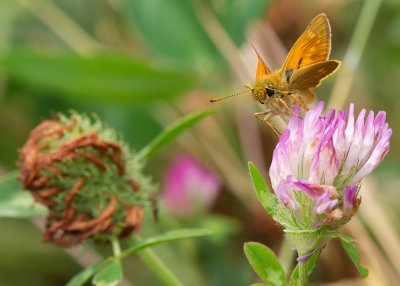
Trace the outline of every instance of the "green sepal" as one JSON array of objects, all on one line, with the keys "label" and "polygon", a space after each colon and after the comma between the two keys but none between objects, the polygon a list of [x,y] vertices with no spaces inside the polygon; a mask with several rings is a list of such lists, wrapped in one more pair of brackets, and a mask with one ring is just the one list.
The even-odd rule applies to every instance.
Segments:
[{"label": "green sepal", "polygon": [[273,194],[272,195],[263,177],[260,172],[254,164],[255,163],[249,162],[248,165],[249,171],[253,186],[254,190],[259,201],[266,211],[272,216],[274,216],[275,212],[275,207],[274,209],[275,202],[275,198]]}]

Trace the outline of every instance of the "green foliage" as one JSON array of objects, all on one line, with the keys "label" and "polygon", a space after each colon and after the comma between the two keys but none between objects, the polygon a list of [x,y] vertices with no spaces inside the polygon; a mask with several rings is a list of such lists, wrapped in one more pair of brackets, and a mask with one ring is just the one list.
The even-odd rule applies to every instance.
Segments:
[{"label": "green foliage", "polygon": [[144,102],[171,98],[178,95],[194,85],[195,78],[189,74],[181,72],[157,68],[131,57],[120,55],[93,55],[85,57],[66,53],[36,53],[28,51],[15,51],[0,55],[0,66],[7,77],[13,82],[18,83],[18,88],[28,91],[36,90],[42,93],[62,95],[74,99],[85,100],[107,101],[127,103]]},{"label": "green foliage", "polygon": [[144,163],[146,161],[152,156],[160,149],[178,136],[183,132],[205,117],[209,115],[214,112],[208,109],[206,110],[200,111],[186,116],[166,127],[158,136],[139,152],[136,156],[136,161],[140,163]]},{"label": "green foliage", "polygon": [[[216,30],[212,21],[208,21],[205,14],[209,12],[219,23],[216,25],[221,25],[232,39],[239,47],[245,40],[245,33],[250,23],[261,16],[268,1],[264,0],[214,1],[157,0],[149,2],[145,1],[125,0],[125,4],[128,20],[138,31],[148,46],[153,52],[174,62],[181,65],[192,67],[198,70],[209,70],[222,62],[222,57],[217,51],[214,44],[207,35],[205,25],[211,25],[210,28]],[[203,9],[205,7],[210,9]]]},{"label": "green foliage", "polygon": [[[311,275],[311,274],[315,267],[321,251],[317,251],[305,262],[307,271],[308,271],[308,276]],[[298,263],[292,273],[289,285],[292,286],[296,286],[300,285],[299,274],[299,265]]]},{"label": "green foliage", "polygon": [[45,207],[34,202],[33,198],[30,193],[22,191],[22,186],[18,178],[18,172],[16,171],[10,173],[7,175],[0,178],[0,217],[27,218],[29,218],[46,215],[47,211]]},{"label": "green foliage", "polygon": [[339,236],[342,246],[356,267],[360,274],[361,278],[366,278],[368,275],[368,269],[367,269],[361,264],[360,259],[360,253],[354,240],[350,237],[343,234],[340,234]]},{"label": "green foliage", "polygon": [[195,67],[199,69],[209,69],[215,66],[216,62],[221,62],[219,55],[203,29],[197,17],[196,12],[195,1],[173,0],[160,0],[146,1],[124,0],[128,19],[138,31],[150,49],[155,53],[161,56],[169,59],[178,64],[188,66]]},{"label": "green foliage", "polygon": [[[205,236],[211,233],[209,230],[203,229],[182,229],[178,230],[170,231],[161,235],[150,238],[143,241],[136,239],[136,242],[130,247],[124,250],[119,257],[109,257],[85,269],[76,275],[68,282],[67,286],[77,286],[84,285],[94,274],[93,283],[97,285],[115,285],[123,278],[122,273],[121,262],[125,257],[138,251],[146,249],[153,246],[173,241],[190,238]],[[109,284],[104,284],[107,280]]]},{"label": "green foliage", "polygon": [[88,267],[81,272],[74,276],[66,285],[67,286],[77,286],[84,285],[94,274],[102,269],[108,265],[113,259],[114,258],[109,258],[101,261],[89,267]]},{"label": "green foliage", "polygon": [[263,177],[260,172],[254,164],[255,163],[249,162],[248,165],[249,171],[251,178],[254,190],[256,194],[259,201],[267,212],[272,216],[274,216],[275,212],[274,213],[275,198],[271,193],[263,178]]},{"label": "green foliage", "polygon": [[123,274],[121,261],[118,259],[112,259],[111,262],[98,272],[95,275],[92,281],[93,284],[97,286],[113,286],[118,284],[123,278]]},{"label": "green foliage", "polygon": [[263,281],[278,286],[282,285],[282,286],[286,285],[286,275],[281,265],[278,260],[273,251],[264,245],[256,242],[249,242],[244,244],[244,250],[247,258],[251,265],[254,270]]}]

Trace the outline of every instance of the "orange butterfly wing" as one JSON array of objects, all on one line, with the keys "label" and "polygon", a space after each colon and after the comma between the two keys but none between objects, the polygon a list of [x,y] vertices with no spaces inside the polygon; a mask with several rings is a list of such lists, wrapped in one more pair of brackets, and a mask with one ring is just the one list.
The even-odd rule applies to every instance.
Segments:
[{"label": "orange butterfly wing", "polygon": [[300,37],[295,43],[288,55],[282,67],[281,71],[282,77],[287,77],[287,73],[290,73],[296,69],[299,69],[318,62],[325,61],[329,58],[331,47],[331,31],[329,22],[325,14],[321,13],[314,18]]},{"label": "orange butterfly wing", "polygon": [[335,60],[330,60],[328,61],[324,61],[312,64],[293,71],[290,77],[289,82],[292,89],[302,90],[314,87],[318,87],[322,80],[337,70],[340,66],[340,62]]},{"label": "orange butterfly wing", "polygon": [[262,59],[258,52],[254,46],[252,46],[255,53],[257,57],[257,61],[256,76],[256,81],[264,79],[267,75],[271,73],[270,69],[267,66]]}]

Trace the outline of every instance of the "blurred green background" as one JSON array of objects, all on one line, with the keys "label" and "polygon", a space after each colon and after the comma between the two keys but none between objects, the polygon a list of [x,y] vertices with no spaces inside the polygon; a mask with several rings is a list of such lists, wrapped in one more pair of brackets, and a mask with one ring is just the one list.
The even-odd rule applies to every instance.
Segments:
[{"label": "blurred green background", "polygon": [[[174,157],[188,152],[219,177],[224,185],[214,204],[191,219],[176,218],[164,211],[160,201],[161,215],[159,222],[147,219],[143,232],[144,237],[177,227],[208,227],[215,230],[213,237],[176,243],[154,249],[187,285],[248,285],[256,279],[241,250],[245,241],[261,241],[277,251],[282,243],[282,232],[261,209],[253,195],[246,169],[247,161],[252,159],[266,175],[276,139],[273,133],[253,118],[252,112],[263,110],[261,106],[254,104],[248,94],[211,106],[208,99],[218,96],[225,96],[243,90],[243,85],[254,80],[255,57],[248,43],[254,43],[267,63],[273,68],[279,68],[288,50],[312,18],[320,12],[326,12],[332,27],[332,58],[342,60],[348,52],[350,43],[355,42],[355,54],[360,56],[360,64],[354,71],[346,61],[341,68],[350,68],[350,75],[341,76],[348,79],[353,76],[349,91],[345,92],[344,107],[354,101],[357,109],[386,110],[389,124],[394,130],[389,155],[378,171],[365,182],[365,194],[358,219],[346,229],[363,246],[361,255],[370,270],[370,277],[363,281],[358,280],[356,271],[337,243],[331,243],[321,257],[321,261],[312,278],[315,283],[332,283],[341,281],[341,285],[388,285],[400,279],[400,269],[393,256],[400,254],[399,231],[400,187],[399,132],[400,106],[398,102],[400,85],[400,1],[318,0],[308,1],[286,0],[141,0],[0,0],[0,174],[15,170],[19,149],[35,125],[55,112],[66,112],[71,109],[86,113],[96,113],[111,126],[120,131],[135,149],[140,149],[160,132],[163,127],[186,114],[208,107],[214,107],[217,113],[194,128],[173,144],[169,145],[146,166],[146,172],[162,187],[165,170]],[[79,263],[63,250],[41,242],[40,230],[29,220],[0,218],[0,285],[62,285],[82,268]],[[125,272],[134,285],[162,285],[137,258],[133,258],[125,264]],[[328,101],[340,73],[327,79],[317,91],[319,98]],[[354,34],[357,24],[366,41],[365,47],[356,45],[358,40]]]}]

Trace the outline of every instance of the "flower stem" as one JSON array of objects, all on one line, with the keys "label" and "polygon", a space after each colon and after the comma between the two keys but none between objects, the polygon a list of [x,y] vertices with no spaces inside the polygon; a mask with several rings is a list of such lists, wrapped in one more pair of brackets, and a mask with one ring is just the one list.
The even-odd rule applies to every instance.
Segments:
[{"label": "flower stem", "polygon": [[300,286],[308,286],[309,284],[308,273],[307,266],[306,262],[299,262],[299,272]]},{"label": "flower stem", "polygon": [[[158,278],[163,281],[165,285],[172,286],[183,286],[183,284],[175,275],[164,263],[150,248],[146,248],[137,252],[138,255],[141,259]],[[140,242],[143,240],[137,235],[133,235],[130,240],[136,243]]]},{"label": "flower stem", "polygon": [[112,245],[113,253],[115,257],[120,257],[121,253],[121,249],[118,237],[114,236],[113,236],[111,240]]}]

